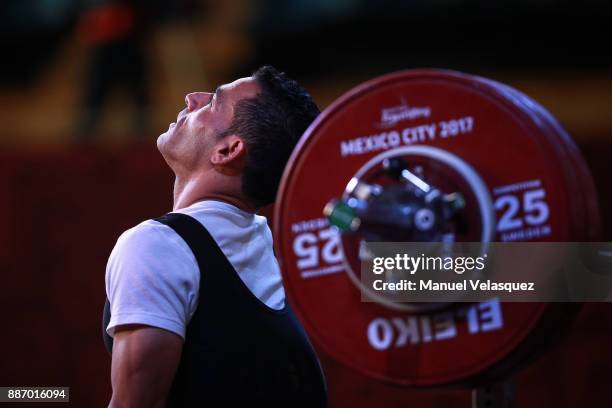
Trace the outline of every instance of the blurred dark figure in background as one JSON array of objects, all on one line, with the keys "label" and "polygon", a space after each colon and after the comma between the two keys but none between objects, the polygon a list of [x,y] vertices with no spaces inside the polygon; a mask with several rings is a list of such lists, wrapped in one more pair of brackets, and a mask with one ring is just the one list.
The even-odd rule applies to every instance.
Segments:
[{"label": "blurred dark figure in background", "polygon": [[117,88],[122,88],[127,91],[134,104],[132,127],[134,134],[146,134],[148,123],[148,109],[149,103],[147,61],[144,48],[148,25],[145,13],[146,5],[139,0],[106,0],[89,9],[81,16],[78,26],[78,33],[90,47],[90,59],[86,74],[83,106],[79,126],[79,140],[90,139],[101,117],[103,106],[110,92]]}]

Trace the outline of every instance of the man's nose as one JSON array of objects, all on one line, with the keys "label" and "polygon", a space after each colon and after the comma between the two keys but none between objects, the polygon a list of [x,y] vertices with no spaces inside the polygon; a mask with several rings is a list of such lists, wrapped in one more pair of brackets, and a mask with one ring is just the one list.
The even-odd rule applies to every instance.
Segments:
[{"label": "man's nose", "polygon": [[192,111],[199,108],[204,105],[208,104],[213,94],[205,92],[195,92],[187,94],[185,98],[185,102],[187,106],[188,111]]}]

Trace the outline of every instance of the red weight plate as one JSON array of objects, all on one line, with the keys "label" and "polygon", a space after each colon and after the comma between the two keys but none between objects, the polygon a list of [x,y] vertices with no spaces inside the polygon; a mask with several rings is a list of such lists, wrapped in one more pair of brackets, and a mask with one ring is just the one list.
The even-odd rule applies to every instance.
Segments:
[{"label": "red weight plate", "polygon": [[476,305],[457,304],[435,311],[418,313],[394,310],[375,303],[362,303],[359,291],[346,273],[339,237],[322,215],[322,209],[329,200],[341,195],[350,179],[371,159],[384,152],[411,146],[430,146],[468,163],[484,182],[496,210],[496,241],[522,240],[567,241],[576,240],[576,230],[568,222],[573,216],[560,157],[551,146],[552,136],[544,133],[550,129],[537,126],[532,117],[486,81],[475,77],[444,71],[408,71],[389,75],[367,82],[346,94],[324,111],[302,138],[283,177],[275,210],[275,235],[288,295],[313,340],[336,359],[372,377],[402,385],[425,386],[472,381],[477,377],[485,377],[501,367],[514,368],[519,360],[509,361],[508,356],[526,357],[530,333],[541,326],[550,311],[547,304],[527,303],[502,304],[493,300]]},{"label": "red weight plate", "polygon": [[568,133],[554,117],[547,110],[542,110],[540,114],[544,118],[560,137],[568,153],[570,160],[569,170],[576,175],[577,184],[580,189],[578,194],[584,203],[584,216],[576,221],[581,223],[586,230],[583,240],[594,242],[601,240],[601,221],[598,198],[593,178],[587,165],[582,156],[578,147]]},{"label": "red weight plate", "polygon": [[[589,169],[578,147],[569,134],[555,117],[539,103],[520,91],[507,85],[489,79],[479,78],[493,87],[512,103],[524,111],[526,115],[530,116],[534,124],[541,129],[543,135],[549,139],[552,149],[559,158],[559,165],[564,174],[572,216],[569,222],[572,228],[572,240],[578,242],[596,242],[601,240],[601,221],[596,189]],[[572,321],[579,311],[582,305],[578,303],[568,304],[557,303],[548,306],[546,314],[541,320],[539,325],[525,342],[507,358],[489,371],[489,375],[506,370],[512,361],[529,360],[528,354],[533,354],[556,341],[571,325]],[[541,341],[548,338],[549,342]]]},{"label": "red weight plate", "polygon": [[[575,241],[584,241],[597,242],[601,240],[601,221],[596,189],[588,167],[575,143],[566,131],[551,113],[535,101],[519,91],[506,87],[508,92],[514,95],[515,100],[537,116],[540,126],[547,127],[555,142],[566,151],[565,170],[568,182],[568,190],[576,190],[569,196],[570,204],[575,208],[572,222],[579,231],[580,238]],[[589,261],[585,266],[588,270],[584,272],[609,274],[609,263],[602,259]]]},{"label": "red weight plate", "polygon": [[567,178],[568,188],[572,193],[569,199],[571,204],[577,207],[575,211],[576,215],[572,222],[580,232],[579,238],[574,238],[578,241],[597,241],[601,239],[601,222],[596,189],[588,167],[577,145],[568,133],[554,116],[540,104],[520,91],[502,84],[497,84],[500,88],[504,88],[504,91],[527,111],[531,112],[539,126],[545,129],[545,133],[552,137],[551,142],[559,149],[563,149],[563,168]]},{"label": "red weight plate", "polygon": [[559,172],[563,174],[567,191],[567,198],[570,208],[571,216],[568,224],[571,228],[573,240],[581,241],[586,234],[586,229],[582,221],[584,218],[585,203],[576,172],[572,167],[573,158],[569,155],[561,136],[539,112],[546,110],[538,104],[532,99],[507,85],[490,80],[484,79],[489,85],[518,108],[522,110],[530,119],[534,126],[539,128],[543,136],[548,139],[551,152],[557,156],[558,160],[554,163],[558,168]]}]

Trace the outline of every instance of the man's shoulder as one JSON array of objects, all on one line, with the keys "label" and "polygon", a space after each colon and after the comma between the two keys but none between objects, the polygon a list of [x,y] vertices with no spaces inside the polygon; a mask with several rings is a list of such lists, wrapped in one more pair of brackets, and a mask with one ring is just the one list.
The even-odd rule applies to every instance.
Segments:
[{"label": "man's shoulder", "polygon": [[185,242],[171,227],[151,219],[146,220],[127,230],[119,237],[110,255],[107,268],[115,268],[122,269],[129,266],[157,265],[162,266],[185,264],[191,268],[195,263],[195,257]]},{"label": "man's shoulder", "polygon": [[162,255],[174,257],[187,255],[190,259],[193,256],[190,249],[184,241],[173,229],[166,225],[152,219],[144,221],[133,227],[123,232],[118,239],[113,250],[113,255],[132,256],[137,256],[140,254],[147,254],[158,255],[158,259]]},{"label": "man's shoulder", "polygon": [[199,283],[199,270],[195,259],[184,241],[169,227],[154,220],[146,220],[127,230],[120,236],[108,259],[105,278],[107,295],[111,305],[112,318],[107,329],[111,333],[114,327],[129,324],[142,324],[169,330],[184,338],[186,322],[195,309]]},{"label": "man's shoulder", "polygon": [[132,245],[155,244],[162,243],[171,236],[172,230],[167,226],[152,219],[148,219],[125,231],[120,235],[117,241],[117,245]]}]

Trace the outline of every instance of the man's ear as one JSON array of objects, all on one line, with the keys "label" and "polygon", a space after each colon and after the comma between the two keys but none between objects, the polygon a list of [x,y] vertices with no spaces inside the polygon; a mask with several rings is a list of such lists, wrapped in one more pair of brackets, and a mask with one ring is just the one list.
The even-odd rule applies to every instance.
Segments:
[{"label": "man's ear", "polygon": [[223,139],[216,143],[210,161],[215,166],[227,166],[234,167],[242,163],[245,155],[246,148],[243,139],[235,135],[230,135],[223,138]]}]

